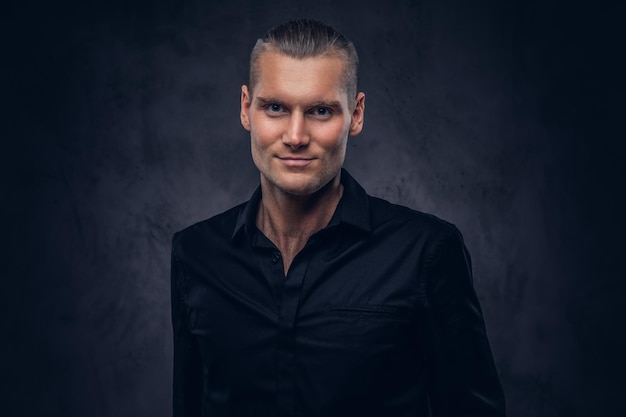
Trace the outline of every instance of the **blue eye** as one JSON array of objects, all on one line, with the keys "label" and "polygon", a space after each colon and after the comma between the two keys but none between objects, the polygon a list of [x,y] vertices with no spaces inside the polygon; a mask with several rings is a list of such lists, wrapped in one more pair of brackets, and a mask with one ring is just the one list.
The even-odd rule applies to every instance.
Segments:
[{"label": "blue eye", "polygon": [[317,116],[329,116],[332,112],[329,108],[325,107],[318,107],[313,110],[313,114]]},{"label": "blue eye", "polygon": [[268,110],[271,112],[278,112],[282,111],[282,106],[278,104],[271,104],[268,106]]}]

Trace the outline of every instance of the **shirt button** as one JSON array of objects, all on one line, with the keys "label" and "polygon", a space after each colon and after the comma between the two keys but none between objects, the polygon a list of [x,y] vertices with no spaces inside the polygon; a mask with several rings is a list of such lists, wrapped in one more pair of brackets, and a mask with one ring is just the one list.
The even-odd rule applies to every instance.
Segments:
[{"label": "shirt button", "polygon": [[280,258],[280,254],[276,253],[272,256],[272,262],[275,264],[279,262]]}]

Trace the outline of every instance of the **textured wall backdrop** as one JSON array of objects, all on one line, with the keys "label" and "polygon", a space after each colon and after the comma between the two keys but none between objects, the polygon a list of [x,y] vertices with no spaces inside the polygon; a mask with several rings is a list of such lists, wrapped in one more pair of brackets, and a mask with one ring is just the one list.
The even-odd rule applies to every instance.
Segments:
[{"label": "textured wall backdrop", "polygon": [[172,233],[247,199],[259,180],[249,155],[249,139],[238,119],[240,85],[245,82],[248,54],[256,38],[273,25],[294,17],[314,17],[332,24],[354,40],[361,57],[361,88],[367,95],[364,133],[350,141],[346,166],[370,193],[440,216],[459,225],[474,259],[475,280],[512,417],[616,415],[624,393],[624,314],[617,308],[625,289],[622,244],[623,138],[617,131],[618,102],[617,23],[625,8],[616,2],[607,8],[552,1],[319,1],[300,3],[285,0],[225,1],[177,1],[28,4],[6,8],[0,18],[3,56],[2,215],[4,236],[2,249],[0,416],[169,416],[172,344],[169,313],[169,252]]}]

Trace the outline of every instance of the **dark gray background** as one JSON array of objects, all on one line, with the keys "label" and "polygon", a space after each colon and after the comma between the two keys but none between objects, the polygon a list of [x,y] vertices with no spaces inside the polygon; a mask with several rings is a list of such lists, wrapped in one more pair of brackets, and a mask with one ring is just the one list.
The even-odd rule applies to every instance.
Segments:
[{"label": "dark gray background", "polygon": [[316,17],[337,27],[355,42],[361,58],[361,89],[367,93],[364,133],[350,141],[346,166],[371,194],[426,211],[458,224],[474,259],[475,283],[483,307],[494,354],[507,396],[509,416],[616,416],[624,394],[624,356],[626,328],[621,307],[624,291],[623,217],[624,135],[616,121],[622,110],[620,57],[625,50],[617,32],[624,6],[547,1],[453,1],[305,2],[255,0],[212,2],[23,3],[5,7],[0,18],[2,43],[2,250],[0,416],[169,416],[172,345],[169,312],[169,254],[171,233],[247,199],[259,181],[249,156],[249,139],[238,119],[240,85],[245,81],[248,54],[255,41],[266,29],[291,17]]}]

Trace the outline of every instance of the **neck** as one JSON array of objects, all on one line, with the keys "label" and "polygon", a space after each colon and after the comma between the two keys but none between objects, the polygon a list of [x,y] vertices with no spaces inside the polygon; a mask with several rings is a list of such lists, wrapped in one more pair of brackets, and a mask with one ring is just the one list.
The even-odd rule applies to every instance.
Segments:
[{"label": "neck", "polygon": [[287,194],[270,186],[264,186],[262,178],[262,199],[259,205],[256,222],[259,228],[277,247],[281,252],[286,273],[292,260],[304,246],[311,235],[325,227],[329,223],[343,193],[343,188],[340,183],[340,173],[334,179],[314,194],[303,196]]}]

